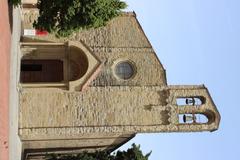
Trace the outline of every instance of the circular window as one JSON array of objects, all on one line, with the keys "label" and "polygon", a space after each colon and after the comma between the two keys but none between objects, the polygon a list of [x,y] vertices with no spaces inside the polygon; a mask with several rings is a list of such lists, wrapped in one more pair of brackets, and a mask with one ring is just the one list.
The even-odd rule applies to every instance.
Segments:
[{"label": "circular window", "polygon": [[117,76],[118,77],[121,79],[126,80],[131,78],[134,74],[134,69],[133,65],[129,62],[127,61],[123,61],[125,62],[119,62],[115,67],[115,73]]}]

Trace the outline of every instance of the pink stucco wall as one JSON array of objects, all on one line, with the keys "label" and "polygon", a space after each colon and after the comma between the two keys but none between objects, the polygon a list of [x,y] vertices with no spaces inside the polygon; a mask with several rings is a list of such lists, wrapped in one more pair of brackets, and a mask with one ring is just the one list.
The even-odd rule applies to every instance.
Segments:
[{"label": "pink stucco wall", "polygon": [[8,97],[9,95],[9,66],[10,46],[10,40],[11,36],[10,29],[8,11],[8,7],[7,0],[0,0],[0,160],[8,160],[9,155],[8,154],[8,150],[9,124],[8,125],[9,119]]}]

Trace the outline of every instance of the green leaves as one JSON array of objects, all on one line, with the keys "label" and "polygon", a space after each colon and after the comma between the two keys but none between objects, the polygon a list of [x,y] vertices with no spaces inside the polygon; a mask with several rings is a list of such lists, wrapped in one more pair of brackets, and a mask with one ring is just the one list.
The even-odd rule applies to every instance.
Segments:
[{"label": "green leaves", "polygon": [[151,152],[145,155],[144,156],[142,152],[140,149],[140,145],[138,145],[132,144],[132,148],[130,148],[126,151],[118,151],[112,155],[108,153],[104,152],[100,152],[90,153],[84,152],[79,154],[69,155],[59,155],[53,154],[46,157],[47,160],[148,160],[149,155],[150,157]]},{"label": "green leaves", "polygon": [[10,5],[17,6],[21,4],[21,0],[8,0],[8,2]]},{"label": "green leaves", "polygon": [[138,145],[132,144],[132,148],[131,148],[126,151],[119,151],[117,152],[114,160],[148,160],[149,155],[150,157],[151,152],[147,153],[149,154],[143,155],[143,154],[141,150],[140,149],[140,145],[136,146]]},{"label": "green leaves", "polygon": [[37,6],[40,12],[39,19],[33,23],[34,27],[41,30],[46,30],[51,33],[55,33],[57,36],[61,36],[65,37],[70,35],[72,32],[77,31],[83,29],[95,28],[100,27],[106,25],[107,21],[108,21],[120,14],[121,10],[127,7],[126,3],[119,0],[73,0],[39,0]]},{"label": "green leaves", "polygon": [[65,155],[59,155],[53,154],[46,156],[46,159],[49,160],[112,160],[113,156],[110,156],[112,155],[105,153],[107,152],[100,152],[90,153],[84,152],[79,154]]}]

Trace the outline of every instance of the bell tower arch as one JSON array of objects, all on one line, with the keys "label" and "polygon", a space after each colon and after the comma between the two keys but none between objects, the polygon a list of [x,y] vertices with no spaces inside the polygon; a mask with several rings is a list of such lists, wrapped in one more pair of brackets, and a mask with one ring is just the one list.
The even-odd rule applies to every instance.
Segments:
[{"label": "bell tower arch", "polygon": [[220,115],[216,108],[216,107],[206,87],[204,86],[183,86],[179,85],[181,86],[169,86],[169,92],[170,94],[168,98],[169,102],[169,104],[173,110],[172,115],[172,123],[174,123],[177,127],[179,132],[180,131],[184,132],[205,131],[213,131],[217,129],[219,125],[220,119]]}]

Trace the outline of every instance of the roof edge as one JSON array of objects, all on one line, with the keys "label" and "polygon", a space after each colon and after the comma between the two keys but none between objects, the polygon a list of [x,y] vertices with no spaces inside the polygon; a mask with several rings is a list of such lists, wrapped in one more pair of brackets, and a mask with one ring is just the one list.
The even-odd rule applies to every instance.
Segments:
[{"label": "roof edge", "polygon": [[133,11],[129,12],[120,12],[120,16],[131,16],[136,17],[136,13]]}]

